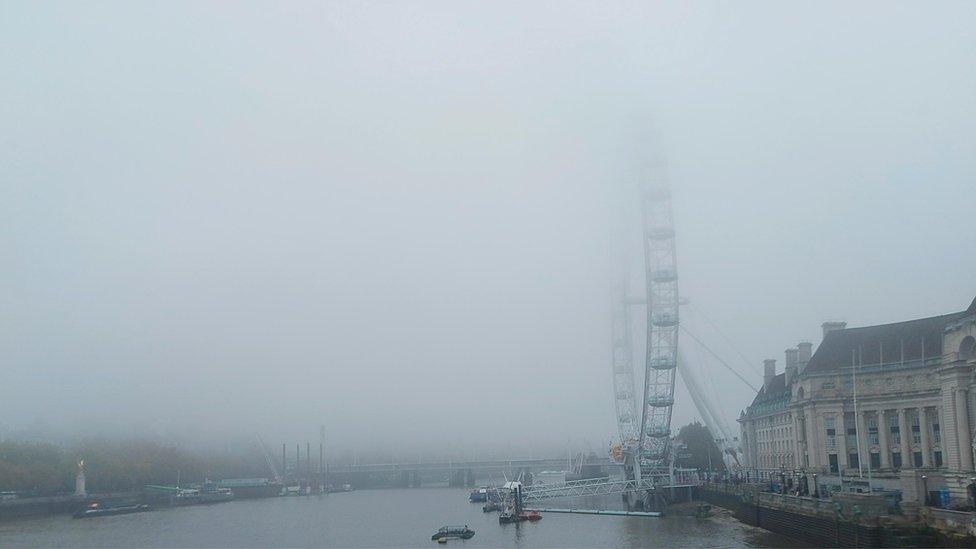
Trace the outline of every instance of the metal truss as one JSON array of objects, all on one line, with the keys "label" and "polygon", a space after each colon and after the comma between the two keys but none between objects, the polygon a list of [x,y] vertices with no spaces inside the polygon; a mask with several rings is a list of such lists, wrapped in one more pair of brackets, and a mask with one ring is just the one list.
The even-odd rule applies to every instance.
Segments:
[{"label": "metal truss", "polygon": [[687,469],[676,469],[672,471],[655,472],[638,479],[611,480],[597,479],[575,481],[557,485],[551,485],[529,486],[522,489],[523,502],[529,502],[560,498],[568,498],[592,496],[600,496],[644,491],[661,488],[681,487],[694,486],[699,484],[696,470]]}]

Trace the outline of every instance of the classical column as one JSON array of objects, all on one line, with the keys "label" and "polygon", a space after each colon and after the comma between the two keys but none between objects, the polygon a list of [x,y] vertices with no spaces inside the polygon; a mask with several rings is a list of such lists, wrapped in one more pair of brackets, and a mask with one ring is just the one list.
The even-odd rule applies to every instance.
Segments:
[{"label": "classical column", "polygon": [[910,442],[910,431],[907,416],[908,408],[901,408],[898,410],[899,418],[899,427],[901,443],[901,448],[902,468],[914,468],[914,463],[911,455]]},{"label": "classical column", "polygon": [[826,459],[820,454],[825,451],[822,446],[816,442],[819,438],[816,431],[819,427],[817,414],[812,411],[808,411],[804,410],[805,420],[805,435],[807,450],[810,460],[810,465],[812,469],[820,466],[823,459]]},{"label": "classical column", "polygon": [[870,466],[870,446],[868,438],[868,419],[867,421],[868,412],[861,412],[859,417],[854,417],[858,423],[857,428],[858,438],[858,459],[862,471],[867,472]]},{"label": "classical column", "polygon": [[[949,464],[949,453],[948,449],[949,443],[948,438],[952,437],[948,432],[948,427],[943,412],[944,406],[942,400],[936,405],[934,410],[935,416],[935,420],[938,421],[940,428],[940,437],[939,444],[942,455],[942,467],[947,467]],[[933,444],[935,444],[934,437],[933,438]]]},{"label": "classical column", "polygon": [[759,431],[756,425],[756,420],[752,420],[750,423],[750,431],[752,438],[751,452],[752,450],[751,463],[752,467],[758,471],[761,465],[759,460],[760,452],[759,453],[760,443],[758,438],[759,434]]},{"label": "classical column", "polygon": [[879,441],[880,461],[880,467],[886,469],[890,467],[889,455],[890,451],[888,440],[888,428],[885,415],[885,410],[881,409],[876,412],[877,417]]},{"label": "classical column", "polygon": [[923,406],[918,409],[921,439],[922,463],[923,467],[931,467],[931,446],[929,432],[927,408]]},{"label": "classical column", "polygon": [[794,469],[800,469],[803,465],[802,454],[803,456],[803,444],[804,438],[801,434],[801,429],[802,423],[799,413],[793,413],[793,431],[792,435],[794,460]]},{"label": "classical column", "polygon": [[839,473],[843,473],[844,469],[848,466],[848,458],[846,418],[845,414],[842,409],[841,411],[836,417],[835,426],[839,427],[834,431],[840,435],[836,437],[838,439],[837,447],[838,463]]},{"label": "classical column", "polygon": [[744,439],[745,445],[742,449],[742,457],[745,464],[746,468],[752,467],[752,445],[756,443],[756,440],[752,436],[752,430],[749,425],[750,421],[746,420],[742,422],[742,430],[745,440]]},{"label": "classical column", "polygon": [[957,388],[955,394],[956,398],[955,403],[957,434],[959,446],[961,469],[964,471],[973,471],[972,437],[969,424],[967,409],[967,394],[965,388]]}]

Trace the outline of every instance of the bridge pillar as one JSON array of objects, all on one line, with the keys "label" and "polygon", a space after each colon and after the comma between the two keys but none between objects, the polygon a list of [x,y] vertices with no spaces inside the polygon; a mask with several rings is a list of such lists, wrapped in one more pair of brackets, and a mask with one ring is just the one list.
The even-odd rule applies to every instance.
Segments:
[{"label": "bridge pillar", "polygon": [[449,486],[454,487],[459,487],[464,485],[465,475],[464,477],[465,471],[461,469],[451,470],[449,476]]},{"label": "bridge pillar", "polygon": [[465,472],[465,486],[472,487],[476,485],[476,477],[473,469],[467,469]]},{"label": "bridge pillar", "polygon": [[667,500],[666,495],[663,490],[653,488],[645,493],[643,500],[644,511],[653,512],[659,512],[663,514],[667,505]]},{"label": "bridge pillar", "polygon": [[643,511],[643,501],[639,492],[632,491],[621,494],[626,510],[631,511]]}]

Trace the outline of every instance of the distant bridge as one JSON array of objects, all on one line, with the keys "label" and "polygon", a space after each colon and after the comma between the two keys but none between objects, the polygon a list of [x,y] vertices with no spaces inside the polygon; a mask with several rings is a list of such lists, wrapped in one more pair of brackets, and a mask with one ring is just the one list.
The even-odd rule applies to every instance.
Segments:
[{"label": "distant bridge", "polygon": [[[457,461],[439,461],[427,462],[333,465],[328,467],[328,474],[348,474],[363,473],[392,474],[406,472],[417,472],[446,473],[469,470],[497,472],[528,470],[534,471],[551,470],[565,470],[568,464],[566,458],[545,458],[541,459],[483,460]],[[583,465],[593,465],[607,467],[619,467],[623,465],[608,459],[586,460]]]}]

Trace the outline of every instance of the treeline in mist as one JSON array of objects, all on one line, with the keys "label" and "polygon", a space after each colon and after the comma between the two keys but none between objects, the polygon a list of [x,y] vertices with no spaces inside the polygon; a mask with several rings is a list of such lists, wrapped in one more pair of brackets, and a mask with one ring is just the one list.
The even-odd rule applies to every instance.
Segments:
[{"label": "treeline in mist", "polygon": [[264,459],[257,453],[196,455],[178,447],[141,439],[110,440],[106,439],[86,439],[66,446],[44,443],[7,440],[0,443],[0,491],[16,491],[26,495],[48,495],[73,492],[79,461],[83,459],[88,492],[96,493],[138,490],[147,484],[160,484],[175,485],[178,480],[184,484],[199,482],[205,478],[256,477],[269,476]]}]

